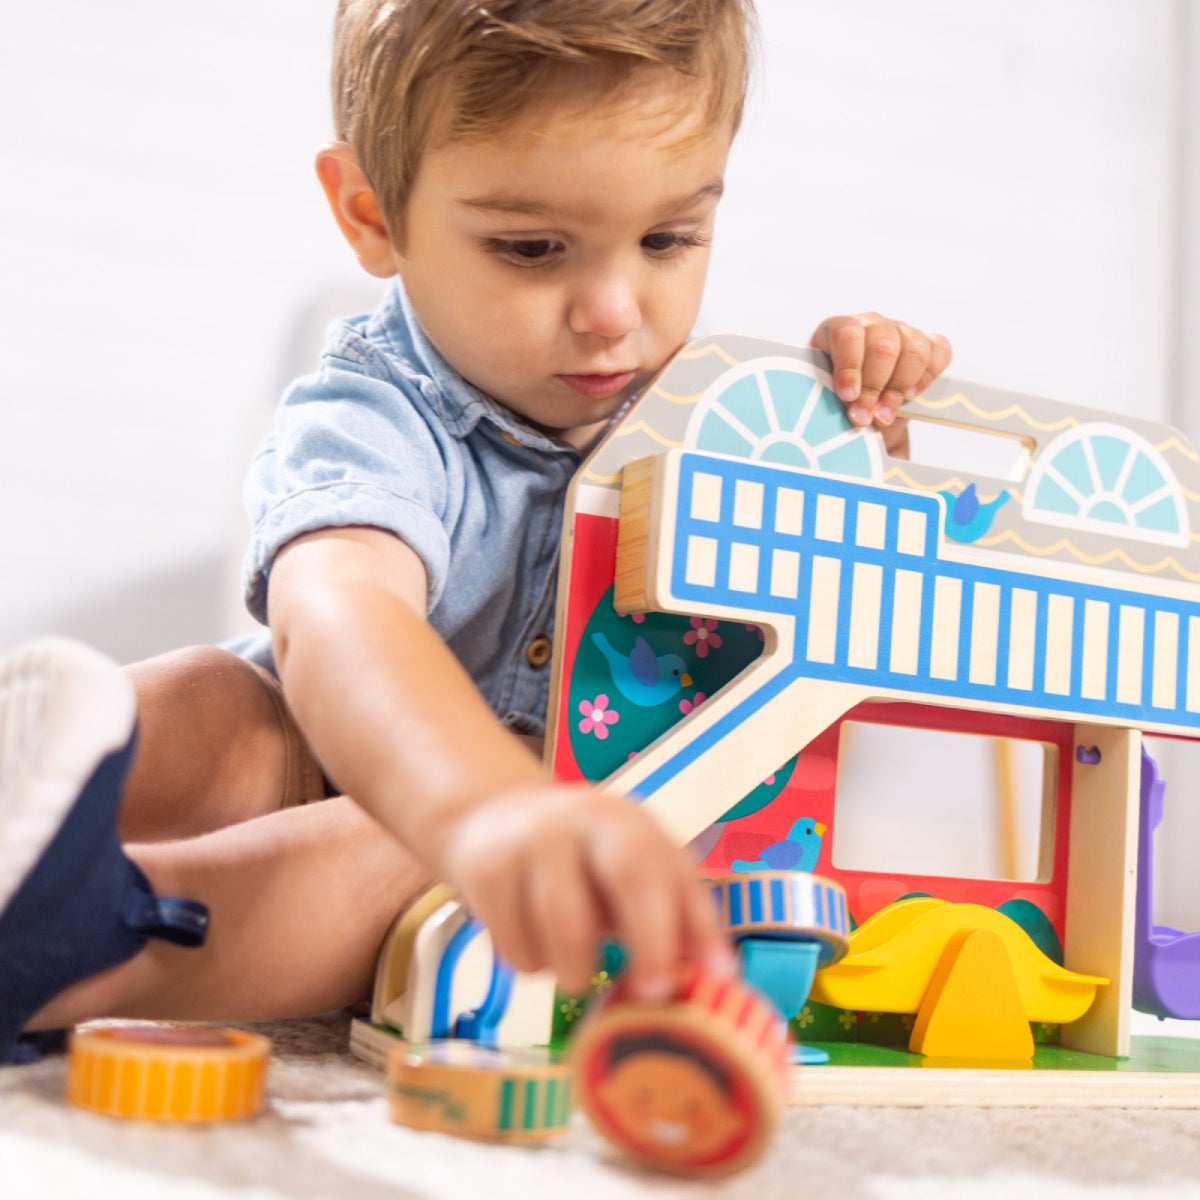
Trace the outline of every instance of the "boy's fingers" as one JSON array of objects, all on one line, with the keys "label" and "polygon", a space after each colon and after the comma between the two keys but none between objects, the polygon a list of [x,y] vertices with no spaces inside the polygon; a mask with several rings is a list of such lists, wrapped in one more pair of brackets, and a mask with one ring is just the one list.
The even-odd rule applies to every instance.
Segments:
[{"label": "boy's fingers", "polygon": [[882,431],[885,449],[893,457],[908,459],[910,455],[909,434],[909,422],[907,418],[900,416]]},{"label": "boy's fingers", "polygon": [[932,347],[930,340],[922,332],[902,323],[896,323],[895,328],[900,338],[900,348],[890,377],[880,394],[876,410],[876,421],[885,426],[890,425],[902,403],[916,394],[917,388],[930,360]]},{"label": "boy's fingers", "polygon": [[830,318],[820,324],[812,333],[809,340],[808,346],[821,350],[827,354],[830,354],[829,330],[830,322],[840,318]]},{"label": "boy's fingers", "polygon": [[478,904],[472,903],[470,897],[465,897],[472,914],[485,925],[491,934],[497,954],[518,971],[532,972],[540,969],[546,964],[546,958],[536,935],[522,884],[513,879],[498,886],[492,885],[479,890],[487,899]]},{"label": "boy's fingers", "polygon": [[615,934],[625,945],[629,953],[628,982],[632,996],[650,1000],[667,999],[676,987],[676,971],[681,955],[681,921],[678,889],[664,880],[658,871],[646,872],[638,870],[622,872],[615,881],[616,886],[606,889],[606,899],[612,914]]},{"label": "boy's fingers", "polygon": [[862,385],[859,403],[874,415],[876,405],[892,378],[903,347],[900,331],[894,323],[888,322],[870,326],[865,330],[866,340],[863,358]]},{"label": "boy's fingers", "polygon": [[867,331],[862,321],[855,316],[831,317],[820,325],[810,340],[810,344],[828,354],[831,358],[834,389],[838,396],[850,406],[851,419],[862,425],[870,421],[870,412],[855,413],[855,403],[859,398],[862,382],[862,370]]},{"label": "boy's fingers", "polygon": [[951,345],[942,334],[927,335],[916,329],[871,311],[849,316],[831,317],[817,327],[810,339],[810,345],[829,354],[832,361],[834,389],[847,406],[847,414],[853,423],[864,426],[874,421],[886,428],[892,423],[903,401],[923,391],[945,368],[951,359]]},{"label": "boy's fingers", "polygon": [[901,323],[898,328],[901,339],[901,348],[887,388],[895,390],[901,397],[907,398],[914,394],[918,382],[927,369],[932,357],[932,342],[922,332]]},{"label": "boy's fingers", "polygon": [[596,969],[596,957],[600,934],[596,903],[581,859],[574,855],[560,854],[541,861],[529,883],[528,893],[531,916],[539,931],[538,940],[545,953],[546,961],[561,985],[568,992],[581,993],[586,990]]},{"label": "boy's fingers", "polygon": [[711,973],[726,977],[736,975],[738,971],[737,958],[728,939],[718,924],[713,907],[711,891],[707,885],[701,883],[685,890],[684,924],[685,952],[689,959]]},{"label": "boy's fingers", "polygon": [[946,369],[952,359],[952,348],[950,342],[943,334],[929,334],[928,338],[930,345],[930,352],[929,361],[924,372],[916,385],[916,394],[920,394],[936,378]]}]

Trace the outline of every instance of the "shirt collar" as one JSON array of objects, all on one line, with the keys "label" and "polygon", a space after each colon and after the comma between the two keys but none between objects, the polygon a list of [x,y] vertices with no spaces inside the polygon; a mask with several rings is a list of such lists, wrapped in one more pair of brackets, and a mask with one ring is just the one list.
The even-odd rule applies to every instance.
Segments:
[{"label": "shirt collar", "polygon": [[506,438],[533,449],[579,455],[579,451],[561,440],[548,437],[535,429],[510,410],[468,382],[447,362],[422,329],[397,277],[389,283],[379,307],[371,318],[369,332],[383,338],[401,367],[409,372],[429,401],[437,406],[446,428],[453,435],[461,439],[470,434],[481,421],[491,422]]}]

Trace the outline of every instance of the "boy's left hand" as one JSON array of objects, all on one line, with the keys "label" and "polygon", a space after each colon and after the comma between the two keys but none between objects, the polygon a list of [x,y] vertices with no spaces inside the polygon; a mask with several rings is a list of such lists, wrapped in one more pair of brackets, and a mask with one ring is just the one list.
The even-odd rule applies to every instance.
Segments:
[{"label": "boy's left hand", "polygon": [[847,405],[847,414],[852,422],[865,427],[873,421],[883,428],[884,441],[890,453],[903,452],[907,444],[907,422],[894,420],[900,404],[923,391],[949,364],[952,352],[949,341],[940,334],[926,334],[911,326],[871,311],[851,316],[835,316],[822,321],[810,338],[810,345],[830,355],[835,392]]}]

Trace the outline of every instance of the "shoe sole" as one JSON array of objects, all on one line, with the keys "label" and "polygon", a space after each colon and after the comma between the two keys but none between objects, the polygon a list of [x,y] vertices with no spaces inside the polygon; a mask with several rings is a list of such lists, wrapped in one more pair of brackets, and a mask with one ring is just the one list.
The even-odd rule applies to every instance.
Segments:
[{"label": "shoe sole", "polygon": [[86,785],[103,759],[129,744],[136,722],[136,704],[132,686],[114,661],[81,643],[61,638],[47,638],[22,646],[0,661],[0,914],[5,909],[42,857]]}]

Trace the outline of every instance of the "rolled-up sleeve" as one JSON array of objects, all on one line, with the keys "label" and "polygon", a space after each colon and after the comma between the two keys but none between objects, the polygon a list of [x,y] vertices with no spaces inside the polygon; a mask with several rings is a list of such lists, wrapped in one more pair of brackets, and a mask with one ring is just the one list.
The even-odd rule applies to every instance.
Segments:
[{"label": "rolled-up sleeve", "polygon": [[256,454],[245,484],[245,500],[253,531],[243,566],[244,594],[250,613],[265,624],[269,574],[275,557],[287,543],[303,534],[336,527],[373,526],[397,535],[421,558],[428,576],[428,607],[435,606],[445,585],[450,549],[446,525],[448,445],[432,426],[415,382],[411,391],[392,380],[366,374],[345,359],[328,358],[318,373],[300,380],[289,389],[278,410],[273,429]]}]

